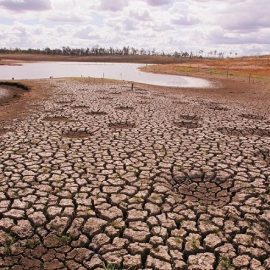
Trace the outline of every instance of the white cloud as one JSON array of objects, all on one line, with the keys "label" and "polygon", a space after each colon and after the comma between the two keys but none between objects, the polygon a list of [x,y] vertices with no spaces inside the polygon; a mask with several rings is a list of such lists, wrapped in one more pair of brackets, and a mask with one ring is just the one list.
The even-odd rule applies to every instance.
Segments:
[{"label": "white cloud", "polygon": [[17,12],[26,11],[41,11],[51,9],[51,5],[50,0],[6,0],[1,0],[0,2],[0,6],[9,10]]},{"label": "white cloud", "polygon": [[226,51],[235,51],[241,53],[255,53],[270,52],[270,22],[268,14],[270,7],[270,0],[228,0],[224,1],[214,0],[114,0],[49,0],[0,0],[0,47],[38,47],[43,48],[47,46],[54,47],[70,46],[75,47],[85,47],[97,45],[118,47],[128,45],[139,48],[144,47],[148,49],[156,48],[160,51],[165,50],[199,51],[201,49],[205,51],[215,50]]},{"label": "white cloud", "polygon": [[112,0],[114,1],[108,0],[100,0],[100,9],[103,10],[115,11],[119,11],[128,6],[128,0]]},{"label": "white cloud", "polygon": [[160,6],[170,4],[174,1],[170,0],[146,0],[146,1],[149,5],[156,6]]}]

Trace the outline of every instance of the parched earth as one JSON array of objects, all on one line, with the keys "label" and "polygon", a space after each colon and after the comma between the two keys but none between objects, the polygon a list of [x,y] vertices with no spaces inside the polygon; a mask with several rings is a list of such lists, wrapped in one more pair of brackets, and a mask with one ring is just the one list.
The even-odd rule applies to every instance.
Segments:
[{"label": "parched earth", "polygon": [[69,80],[51,80],[52,95],[43,100],[34,101],[30,108],[31,113],[21,119],[0,123],[0,269],[20,270],[25,269],[73,269],[77,270],[92,269],[186,269],[195,270],[226,269],[257,270],[270,269],[270,251],[269,240],[270,218],[269,194],[270,174],[270,120],[268,116],[254,115],[246,106],[219,104],[207,99],[201,100],[186,96],[137,88],[132,92],[128,84],[90,84]]}]

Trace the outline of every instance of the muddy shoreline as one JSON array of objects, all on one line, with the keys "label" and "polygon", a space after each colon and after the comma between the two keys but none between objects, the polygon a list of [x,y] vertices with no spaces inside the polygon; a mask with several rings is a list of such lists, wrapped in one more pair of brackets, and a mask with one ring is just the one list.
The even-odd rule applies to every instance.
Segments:
[{"label": "muddy shoreline", "polygon": [[12,82],[1,82],[0,80],[0,106],[2,106],[11,103],[16,100],[20,99],[25,93],[29,91],[28,87],[20,83]]},{"label": "muddy shoreline", "polygon": [[[180,96],[185,95],[200,100],[205,99],[209,99],[213,102],[226,104],[230,106],[233,104],[240,104],[247,107],[255,112],[265,115],[269,115],[270,101],[269,84],[259,83],[252,84],[244,82],[217,78],[211,78],[204,76],[203,78],[207,79],[217,87],[215,88],[198,88],[194,89],[190,88],[183,88],[167,87],[147,85],[135,83],[135,88],[144,89],[151,91],[157,91],[162,95],[166,95],[171,94]],[[11,115],[16,114],[16,110],[21,110],[22,108],[27,112],[27,104],[32,101],[33,96],[37,100],[42,100],[44,96],[53,95],[53,87],[50,86],[56,81],[67,80],[90,83],[98,84],[107,83],[121,85],[121,81],[94,79],[96,78],[74,79],[64,78],[56,79],[28,80],[18,82],[30,89],[28,90],[19,88],[13,85],[0,85],[0,116],[11,114]],[[5,95],[1,95],[1,88],[5,90]],[[13,106],[15,106],[15,110],[13,111]],[[7,83],[13,83],[12,81]]]}]

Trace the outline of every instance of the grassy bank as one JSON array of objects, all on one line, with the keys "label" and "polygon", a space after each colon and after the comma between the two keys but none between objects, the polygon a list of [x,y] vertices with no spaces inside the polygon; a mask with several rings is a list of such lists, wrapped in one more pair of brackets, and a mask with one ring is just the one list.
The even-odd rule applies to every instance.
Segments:
[{"label": "grassy bank", "polygon": [[256,81],[270,81],[270,57],[266,56],[264,57],[250,57],[230,59],[210,59],[190,60],[189,62],[172,64],[158,65],[143,67],[142,70],[148,72],[167,74],[193,76],[211,78],[220,78],[235,79],[244,81],[252,83]]}]

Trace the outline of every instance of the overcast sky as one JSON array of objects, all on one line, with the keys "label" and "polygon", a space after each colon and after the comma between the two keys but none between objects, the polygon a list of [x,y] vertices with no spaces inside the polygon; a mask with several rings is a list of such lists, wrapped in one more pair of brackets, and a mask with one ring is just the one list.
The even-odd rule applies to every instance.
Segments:
[{"label": "overcast sky", "polygon": [[128,45],[140,48],[154,49],[169,51],[177,50],[198,52],[200,50],[208,51],[213,50],[230,52],[231,51],[241,54],[259,54],[270,53],[270,0],[141,0],[0,0],[0,47],[41,48],[49,47],[58,48],[63,46],[78,47],[91,47],[97,45],[108,47],[120,47]]}]

